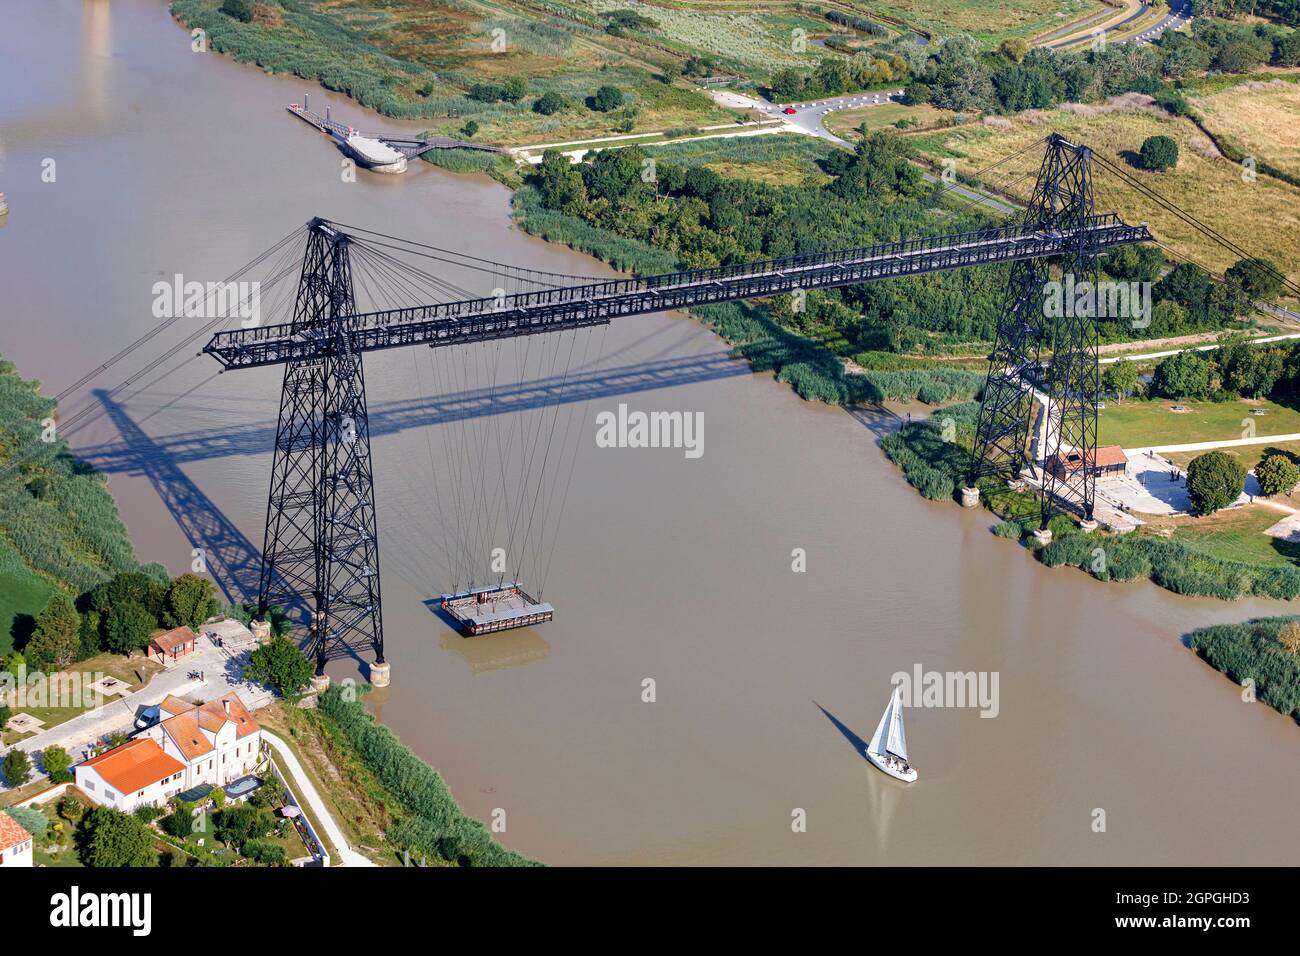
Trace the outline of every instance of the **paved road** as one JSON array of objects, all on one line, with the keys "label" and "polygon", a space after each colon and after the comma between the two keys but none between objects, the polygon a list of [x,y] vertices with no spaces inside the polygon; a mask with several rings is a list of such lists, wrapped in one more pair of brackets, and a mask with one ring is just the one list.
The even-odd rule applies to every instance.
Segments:
[{"label": "paved road", "polygon": [[1300,432],[1276,435],[1256,436],[1247,438],[1167,445],[1150,445],[1124,450],[1126,455],[1137,456],[1148,452],[1165,453],[1190,452],[1282,442],[1300,441]]},{"label": "paved road", "polygon": [[[1122,45],[1131,42],[1142,45],[1154,42],[1167,30],[1175,30],[1192,21],[1191,0],[1170,0],[1170,14],[1153,26],[1141,33],[1115,42]],[[1129,17],[1106,28],[1102,33],[1108,35],[1122,30],[1148,14],[1150,7],[1148,0],[1142,0],[1139,9]],[[1081,41],[1079,33],[1075,33],[1070,38],[1045,44],[1050,49],[1060,49],[1068,47],[1084,47],[1091,39],[1091,34],[1084,35]]]},{"label": "paved road", "polygon": [[377,865],[351,848],[343,832],[329,811],[319,793],[296,756],[282,739],[263,728],[262,736],[276,753],[281,769],[290,777],[295,795],[306,802],[336,848],[340,858],[340,865],[347,866],[372,867]]}]

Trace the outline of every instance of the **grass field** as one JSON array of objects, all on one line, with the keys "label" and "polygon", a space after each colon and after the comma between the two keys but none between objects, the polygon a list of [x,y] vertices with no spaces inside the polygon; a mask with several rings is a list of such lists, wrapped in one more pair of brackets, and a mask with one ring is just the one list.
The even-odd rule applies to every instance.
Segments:
[{"label": "grass field", "polygon": [[[1149,105],[1149,99],[1130,93],[1105,107],[1077,106],[1030,112],[909,138],[912,143],[935,159],[956,158],[958,174],[974,175],[989,164],[1023,148],[1029,152],[991,172],[989,182],[1021,199],[1027,199],[1042,152],[1033,145],[1054,130],[1087,145],[1192,215],[1199,218],[1254,255],[1268,256],[1294,279],[1300,278],[1300,262],[1293,253],[1300,244],[1300,190],[1263,175],[1250,182],[1243,181],[1242,168],[1218,155],[1204,135],[1189,120],[1174,118]],[[1097,210],[1119,212],[1128,222],[1148,222],[1159,242],[1181,255],[1191,257],[1220,272],[1239,258],[1150,201],[1142,198],[1107,171],[1093,171]],[[1132,161],[1146,136],[1169,135],[1180,144],[1178,167],[1163,174],[1134,169]]]},{"label": "grass field", "polygon": [[[155,674],[164,669],[161,665],[141,655],[128,658],[122,655],[105,652],[74,665],[63,673],[100,674],[116,677],[129,685],[129,692],[135,692],[147,684]],[[71,707],[46,706],[42,707],[23,706],[14,708],[15,712],[26,713],[44,722],[43,731],[93,709],[89,706]],[[0,732],[0,743],[9,744],[28,735],[6,730]],[[98,704],[109,703],[117,697],[98,700]],[[89,699],[87,703],[97,703]]]},{"label": "grass field", "polygon": [[[1132,400],[1117,404],[1111,401],[1099,414],[1099,445],[1117,444],[1129,448],[1238,439],[1244,437],[1243,431],[1252,423],[1258,435],[1300,433],[1300,411],[1270,401],[1184,402],[1187,412],[1177,414],[1170,409],[1177,403],[1169,400]],[[1266,414],[1258,417],[1252,415],[1252,409],[1263,409]]]},{"label": "grass field", "polygon": [[1204,125],[1217,137],[1227,137],[1245,152],[1290,174],[1300,176],[1300,138],[1295,127],[1300,117],[1300,83],[1275,80],[1271,81],[1254,81],[1204,96],[1194,96],[1190,100],[1204,120]]},{"label": "grass field", "polygon": [[1285,516],[1282,512],[1262,505],[1254,505],[1217,512],[1205,517],[1169,519],[1150,519],[1139,533],[1167,533],[1172,530],[1174,538],[1213,556],[1226,560],[1275,565],[1289,565],[1300,562],[1300,545],[1273,538],[1263,532]]},{"label": "grass field", "polygon": [[986,43],[995,43],[1009,36],[1032,37],[1057,27],[1062,27],[1104,6],[1097,0],[885,0],[869,3],[858,0],[850,5],[864,12],[874,12],[900,19],[910,25],[944,36],[957,32],[965,32]]},{"label": "grass field", "polygon": [[865,108],[834,111],[825,118],[824,124],[828,130],[846,139],[853,140],[859,138],[859,130],[865,125],[869,131],[893,126],[901,120],[915,121],[919,130],[940,126],[952,114],[945,110],[940,110],[928,105],[909,106],[899,103],[889,103]]},{"label": "grass field", "polygon": [[704,139],[650,146],[650,154],[660,160],[686,166],[704,165],[728,178],[744,178],[780,185],[805,183],[820,184],[830,180],[819,165],[836,147],[821,139],[797,134],[772,134],[759,136]]}]

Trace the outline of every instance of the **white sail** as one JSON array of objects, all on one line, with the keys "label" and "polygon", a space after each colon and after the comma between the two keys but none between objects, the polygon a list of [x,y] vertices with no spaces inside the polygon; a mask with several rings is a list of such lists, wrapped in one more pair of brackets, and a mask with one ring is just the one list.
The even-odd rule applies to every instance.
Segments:
[{"label": "white sail", "polygon": [[893,696],[888,704],[867,748],[870,752],[883,755],[885,753],[892,724],[892,716],[895,709]]},{"label": "white sail", "polygon": [[902,705],[900,697],[900,690],[896,687],[890,706],[887,710],[890,720],[886,750],[905,761],[909,760],[908,756],[902,714]]}]

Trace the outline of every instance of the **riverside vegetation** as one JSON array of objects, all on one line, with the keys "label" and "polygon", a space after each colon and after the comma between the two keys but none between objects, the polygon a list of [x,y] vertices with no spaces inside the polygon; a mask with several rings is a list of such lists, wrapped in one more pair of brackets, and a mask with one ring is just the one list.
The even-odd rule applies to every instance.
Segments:
[{"label": "riverside vegetation", "polygon": [[1300,620],[1293,617],[1273,617],[1237,624],[1219,625],[1196,630],[1190,635],[1189,646],[1211,665],[1240,685],[1252,680],[1259,700],[1300,722]]}]

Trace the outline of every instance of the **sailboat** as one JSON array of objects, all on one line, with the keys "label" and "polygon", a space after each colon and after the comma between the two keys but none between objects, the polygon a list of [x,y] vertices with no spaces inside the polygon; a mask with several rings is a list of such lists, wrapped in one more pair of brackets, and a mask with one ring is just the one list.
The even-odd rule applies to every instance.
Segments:
[{"label": "sailboat", "polygon": [[910,783],[918,779],[918,773],[909,765],[902,713],[901,687],[895,686],[892,696],[867,747],[866,756],[876,767],[894,778]]}]

